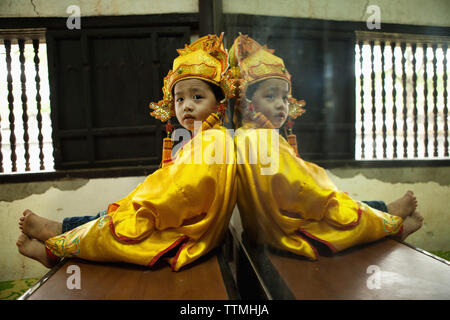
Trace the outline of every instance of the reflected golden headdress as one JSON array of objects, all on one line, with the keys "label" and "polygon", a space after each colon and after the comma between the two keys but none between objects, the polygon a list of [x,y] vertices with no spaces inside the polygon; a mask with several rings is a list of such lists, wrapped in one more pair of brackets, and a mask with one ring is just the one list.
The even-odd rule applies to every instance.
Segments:
[{"label": "reflected golden headdress", "polygon": [[175,84],[180,80],[195,78],[210,82],[220,87],[224,94],[225,98],[230,98],[234,97],[236,89],[235,84],[236,80],[231,78],[228,69],[228,54],[223,44],[222,40],[223,34],[219,36],[213,35],[208,35],[201,38],[189,45],[185,45],[185,48],[177,50],[180,55],[173,61],[173,67],[164,79],[163,94],[163,99],[156,103],[152,102],[149,106],[152,110],[151,115],[159,119],[164,122],[175,115],[174,102],[172,91]]},{"label": "reflected golden headdress", "polygon": [[[262,46],[247,35],[240,34],[235,40],[232,47],[229,52],[230,56],[230,72],[233,78],[239,79],[241,99],[247,100],[245,96],[248,86],[267,79],[274,78],[282,79],[287,81],[289,85],[289,94],[288,98],[289,104],[289,118],[294,119],[301,115],[305,112],[304,106],[306,104],[304,100],[299,101],[292,97],[291,92],[291,76],[286,68],[283,60],[273,54],[274,50],[268,49],[266,45]],[[253,122],[260,126],[273,129],[272,125],[263,114],[254,110],[251,104],[247,107],[252,114],[251,118]],[[289,119],[286,127],[290,133],[287,136],[288,142],[294,150],[298,156],[297,136],[292,131],[293,122]],[[242,113],[240,102],[236,107],[237,113]],[[238,120],[235,118],[235,125]]]},{"label": "reflected golden headdress", "polygon": [[245,95],[246,89],[251,85],[263,80],[271,78],[277,78],[285,80],[289,83],[289,116],[294,119],[304,113],[305,100],[298,101],[291,96],[291,76],[286,68],[283,60],[273,54],[274,50],[268,49],[266,45],[263,46],[248,36],[240,34],[235,40],[229,52],[230,70],[232,77],[240,80],[240,89],[241,95]]}]

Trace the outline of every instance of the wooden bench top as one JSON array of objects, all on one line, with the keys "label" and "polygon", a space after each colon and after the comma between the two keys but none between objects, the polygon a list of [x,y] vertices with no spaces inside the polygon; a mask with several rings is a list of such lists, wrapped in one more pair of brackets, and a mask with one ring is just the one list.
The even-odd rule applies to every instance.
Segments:
[{"label": "wooden bench top", "polygon": [[[89,262],[78,259],[66,259],[61,262],[20,298],[33,300],[60,299],[69,300],[114,299],[161,300],[215,300],[242,299],[346,300],[377,299],[381,300],[438,299],[450,299],[450,263],[424,251],[388,238],[372,243],[355,247],[333,255],[323,253],[316,262],[285,252],[281,252],[265,247],[256,247],[249,245],[242,233],[230,228],[232,232],[228,234],[225,243],[220,249],[202,258],[178,272],[173,272],[168,265],[163,264],[153,269],[127,264]],[[81,274],[81,289],[69,289],[67,285],[68,278],[72,275],[67,269],[72,265],[78,266]],[[237,280],[237,291],[234,276]]]},{"label": "wooden bench top", "polygon": [[265,247],[256,248],[249,245],[244,239],[243,243],[247,251],[264,286],[272,299],[319,300],[362,300],[377,299],[381,300],[438,299],[450,299],[450,263],[421,250],[389,238],[386,238],[376,242],[355,247],[333,255],[320,256],[318,261],[313,261],[285,252],[281,252]]},{"label": "wooden bench top", "polygon": [[[87,261],[79,259],[64,259],[46,275],[19,299],[36,300],[95,300],[99,299],[146,300],[225,300],[237,298],[231,274],[221,259],[220,255],[216,252],[207,255],[190,265],[177,272],[173,272],[167,263],[151,269],[124,263],[100,263]],[[81,289],[74,288],[70,290],[66,282],[75,283],[68,278],[74,275],[74,271],[69,268],[72,264],[79,267]]]}]

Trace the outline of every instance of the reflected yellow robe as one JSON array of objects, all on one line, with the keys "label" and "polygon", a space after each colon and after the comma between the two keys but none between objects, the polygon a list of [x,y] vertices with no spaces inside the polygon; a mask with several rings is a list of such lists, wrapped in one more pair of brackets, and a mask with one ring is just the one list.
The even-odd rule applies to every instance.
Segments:
[{"label": "reflected yellow robe", "polygon": [[231,214],[236,202],[236,168],[234,159],[234,147],[233,140],[224,127],[214,124],[213,128],[199,133],[178,151],[173,164],[159,169],[147,177],[144,182],[126,197],[110,205],[106,214],[97,219],[63,234],[46,241],[47,253],[52,257],[76,257],[96,261],[119,261],[148,266],[153,266],[160,257],[170,250],[176,250],[176,254],[168,259],[174,271],[194,261],[220,244],[226,232]]},{"label": "reflected yellow robe", "polygon": [[[288,143],[275,129],[256,128],[254,124],[248,123],[236,131],[235,138],[238,167],[237,171],[238,195],[237,202],[244,230],[252,242],[268,244],[276,248],[292,252],[316,260],[319,254],[309,239],[320,241],[329,247],[331,251],[337,252],[355,245],[374,241],[389,235],[393,235],[399,232],[403,223],[402,218],[371,208],[365,204],[352,199],[349,195],[337,189],[323,168],[303,160],[299,157]],[[262,158],[265,153],[266,159]]]}]

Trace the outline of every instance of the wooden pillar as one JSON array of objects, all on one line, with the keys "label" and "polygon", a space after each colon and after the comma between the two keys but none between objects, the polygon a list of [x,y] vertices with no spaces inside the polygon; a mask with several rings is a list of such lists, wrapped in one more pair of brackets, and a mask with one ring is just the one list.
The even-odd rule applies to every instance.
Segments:
[{"label": "wooden pillar", "polygon": [[224,31],[222,15],[223,15],[222,0],[199,0],[199,34],[200,37],[204,36],[208,34],[214,34],[218,35]]}]

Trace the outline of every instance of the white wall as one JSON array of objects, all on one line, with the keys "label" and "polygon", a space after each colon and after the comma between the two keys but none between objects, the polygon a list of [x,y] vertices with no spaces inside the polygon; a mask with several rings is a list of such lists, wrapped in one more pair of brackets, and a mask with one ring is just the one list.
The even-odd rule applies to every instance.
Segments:
[{"label": "white wall", "polygon": [[0,17],[68,17],[67,8],[72,5],[80,6],[81,16],[105,16],[128,15],[160,14],[173,13],[191,13],[198,12],[198,0],[104,0],[9,0],[0,0]]},{"label": "white wall", "polygon": [[360,21],[365,22],[370,15],[367,11],[367,7],[371,5],[376,5],[380,8],[381,20],[381,28],[383,23],[393,23],[419,25],[440,26],[450,26],[450,1],[446,0],[284,0],[278,1],[256,0],[223,0],[223,9],[224,13],[236,13],[275,16],[347,21]]},{"label": "white wall", "polygon": [[[450,176],[450,168],[446,167],[442,168],[412,168],[378,169],[374,170],[370,169],[342,169],[329,171],[330,177],[340,190],[348,192],[351,197],[358,200],[382,200],[388,203],[403,196],[407,190],[412,190],[415,194],[418,201],[418,206],[417,210],[424,216],[424,223],[422,228],[407,239],[406,242],[428,251],[442,250],[446,251],[450,251],[450,211],[447,204],[450,197],[450,185],[446,180],[433,179],[434,175],[446,177]],[[408,178],[408,182],[392,179],[392,175],[393,170]],[[428,179],[423,179],[422,174],[429,174]],[[369,174],[370,171],[375,171],[377,174]],[[347,171],[347,175],[342,173]]]},{"label": "white wall", "polygon": [[[377,5],[381,12],[381,23],[392,23],[437,26],[450,26],[450,0],[444,0],[313,0],[282,0],[278,1],[260,0],[223,0],[223,13],[236,13],[275,16],[293,17],[347,21],[366,21],[370,14],[366,12],[369,5]],[[198,0],[64,0],[0,0],[0,17],[65,17],[69,15],[66,11],[68,6],[73,5],[79,6],[81,10],[81,16],[124,15],[177,13],[189,13],[198,12]]]},{"label": "white wall", "polygon": [[129,177],[125,178],[95,179],[87,180],[78,179],[56,182],[17,183],[0,185],[0,212],[2,220],[0,227],[0,281],[43,276],[48,270],[37,262],[20,255],[17,249],[16,242],[21,232],[18,226],[18,221],[25,209],[29,209],[46,218],[61,222],[66,217],[74,216],[95,215],[100,211],[107,209],[108,204],[123,198],[135,188],[146,177]]}]

